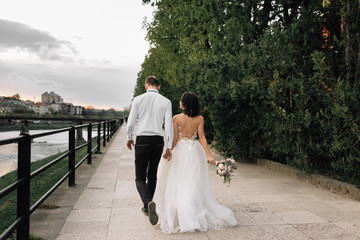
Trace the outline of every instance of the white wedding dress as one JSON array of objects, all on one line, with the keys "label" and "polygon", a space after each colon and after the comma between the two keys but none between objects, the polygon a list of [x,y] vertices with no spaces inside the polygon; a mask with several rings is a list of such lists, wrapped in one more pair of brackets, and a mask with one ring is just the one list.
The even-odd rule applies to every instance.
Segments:
[{"label": "white wedding dress", "polygon": [[206,231],[210,229],[220,230],[232,226],[236,226],[238,223],[232,211],[228,208],[218,203],[212,191],[208,174],[208,168],[207,157],[199,141],[195,140],[196,134],[191,138],[181,138],[181,133],[178,142],[176,146],[173,150],[173,158],[169,161],[162,158],[159,164],[158,170],[157,185],[153,200],[156,204],[156,211],[159,216],[159,221],[162,232],[168,233],[202,231]]}]

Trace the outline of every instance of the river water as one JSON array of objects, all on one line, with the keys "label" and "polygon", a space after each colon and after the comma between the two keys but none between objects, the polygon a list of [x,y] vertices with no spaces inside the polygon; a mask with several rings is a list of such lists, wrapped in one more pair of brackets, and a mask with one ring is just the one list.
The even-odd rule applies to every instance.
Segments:
[{"label": "river water", "polygon": [[[64,151],[68,150],[68,132],[60,133],[35,139],[31,145],[31,162],[34,162]],[[9,144],[0,146],[0,176],[5,174],[16,169],[17,168],[18,148],[18,143]],[[0,132],[0,140],[11,138],[19,136],[19,131],[10,131],[6,132]],[[54,130],[30,130],[30,134],[34,134],[46,132]],[[83,129],[83,138],[87,141],[87,131]],[[92,131],[92,137],[97,136],[97,131]]]}]

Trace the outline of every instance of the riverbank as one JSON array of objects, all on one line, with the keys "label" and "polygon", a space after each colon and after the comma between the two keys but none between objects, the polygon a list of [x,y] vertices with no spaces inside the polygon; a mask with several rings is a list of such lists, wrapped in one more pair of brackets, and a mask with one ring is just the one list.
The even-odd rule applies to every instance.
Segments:
[{"label": "riverbank", "polygon": [[[34,139],[31,145],[31,162],[35,162],[50,156],[66,151],[68,148],[68,133],[66,132],[56,134]],[[14,144],[9,144],[0,146],[0,177],[10,171],[15,169],[17,165],[18,153],[18,148],[17,143],[12,143]],[[0,132],[0,140],[3,140],[13,138],[19,136],[19,131],[7,131],[5,132]],[[43,130],[30,130],[30,134],[37,134],[52,131],[52,130]],[[87,129],[85,128],[82,132],[83,139],[87,141]],[[92,137],[97,137],[97,131],[95,128],[92,133]]]},{"label": "riverbank", "polygon": [[8,173],[9,173],[16,170],[17,169],[17,165],[15,164],[11,164],[13,165],[9,165],[0,167],[0,177],[1,177],[7,174]]},{"label": "riverbank", "polygon": [[[76,125],[76,124],[70,122],[64,123],[47,123],[43,122],[45,123],[30,123],[29,126],[29,130],[47,130],[58,129]],[[22,126],[22,124],[18,123],[14,124],[8,125],[1,125],[0,128],[0,132],[13,131],[19,131],[20,133]]]}]

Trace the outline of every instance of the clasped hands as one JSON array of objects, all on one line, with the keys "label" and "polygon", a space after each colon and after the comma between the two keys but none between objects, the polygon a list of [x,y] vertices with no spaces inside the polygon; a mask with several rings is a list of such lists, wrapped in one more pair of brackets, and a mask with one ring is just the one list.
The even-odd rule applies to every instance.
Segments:
[{"label": "clasped hands", "polygon": [[[165,153],[163,154],[163,158],[167,159],[169,161],[172,157],[172,151],[171,149],[167,149]],[[134,141],[132,140],[128,140],[126,146],[127,144],[127,148],[130,150],[132,150],[132,146],[134,146]]]},{"label": "clasped hands", "polygon": [[172,156],[172,150],[168,148],[167,149],[163,155],[163,158],[169,161],[171,160]]}]

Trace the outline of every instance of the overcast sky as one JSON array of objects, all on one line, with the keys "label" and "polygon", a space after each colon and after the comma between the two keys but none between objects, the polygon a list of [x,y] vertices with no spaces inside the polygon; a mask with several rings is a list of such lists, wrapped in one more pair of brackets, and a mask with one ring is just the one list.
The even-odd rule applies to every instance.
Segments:
[{"label": "overcast sky", "polygon": [[71,102],[76,105],[81,105],[85,107],[91,105],[97,108],[106,109],[111,108],[120,109],[130,105],[138,73],[149,47],[145,39],[146,31],[142,29],[142,24],[145,17],[151,21],[153,8],[147,5],[143,7],[142,0],[0,0],[0,96],[13,95],[18,92],[23,100],[27,99],[40,101],[41,93],[53,91],[61,96],[65,102]]}]

